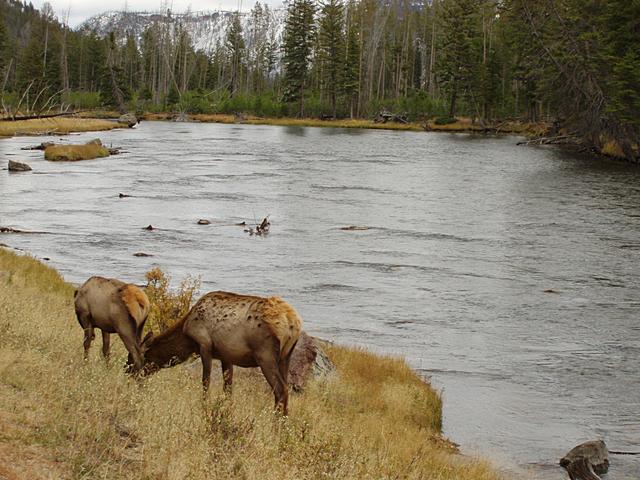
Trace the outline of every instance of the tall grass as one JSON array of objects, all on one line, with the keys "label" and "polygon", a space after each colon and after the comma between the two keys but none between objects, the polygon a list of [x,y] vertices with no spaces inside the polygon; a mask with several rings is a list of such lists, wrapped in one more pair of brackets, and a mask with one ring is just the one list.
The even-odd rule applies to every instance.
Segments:
[{"label": "tall grass", "polygon": [[[273,412],[273,397],[262,375],[253,370],[238,369],[232,396],[224,396],[221,388],[213,388],[209,398],[202,398],[198,367],[176,366],[137,382],[122,371],[125,353],[120,341],[114,339],[111,364],[104,363],[95,345],[88,361],[82,361],[82,332],[73,314],[73,289],[52,269],[32,259],[0,249],[0,364],[0,452],[15,452],[10,463],[0,454],[0,471],[14,472],[14,478],[32,478],[36,466],[56,464],[54,478],[101,479],[322,479],[391,479],[486,480],[499,478],[484,462],[460,456],[440,434],[441,399],[399,359],[376,356],[362,350],[333,346],[327,352],[337,366],[337,374],[311,383],[302,394],[292,395],[289,418],[282,418]],[[28,450],[29,456],[25,469],[17,470],[15,458],[23,458]]]},{"label": "tall grass", "polygon": [[124,127],[121,124],[111,121],[92,118],[84,118],[54,117],[56,118],[26,120],[20,121],[0,121],[0,136],[29,135],[49,134],[53,133],[58,134],[67,134],[71,132],[100,131]]}]

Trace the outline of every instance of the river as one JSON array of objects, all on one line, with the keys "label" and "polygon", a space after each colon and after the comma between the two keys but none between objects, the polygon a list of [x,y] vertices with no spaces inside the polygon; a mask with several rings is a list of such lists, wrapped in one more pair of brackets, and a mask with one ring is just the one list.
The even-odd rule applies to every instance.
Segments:
[{"label": "river", "polygon": [[[2,162],[10,158],[30,162],[34,173],[16,174],[0,171],[0,225],[48,233],[0,235],[0,241],[48,259],[71,282],[81,282],[95,273],[143,283],[145,271],[158,265],[177,281],[188,274],[201,277],[204,291],[219,289],[284,297],[298,309],[310,333],[342,343],[364,345],[377,352],[401,355],[444,394],[444,431],[466,453],[483,455],[522,478],[564,479],[556,461],[571,447],[588,439],[604,438],[611,450],[640,450],[640,168],[571,154],[553,148],[516,147],[516,137],[487,137],[459,134],[161,122],[143,123],[134,129],[72,135],[61,141],[81,142],[99,136],[105,143],[124,148],[120,156],[77,163],[49,163],[40,152],[22,152],[19,148],[57,137],[1,139]],[[640,479],[640,456],[612,456],[609,480]],[[251,236],[235,223],[255,223],[268,214],[272,230],[267,237]],[[366,230],[342,230],[349,225],[370,227]],[[196,225],[199,218],[211,219],[211,225]],[[133,257],[136,252],[148,252],[153,257]]]}]

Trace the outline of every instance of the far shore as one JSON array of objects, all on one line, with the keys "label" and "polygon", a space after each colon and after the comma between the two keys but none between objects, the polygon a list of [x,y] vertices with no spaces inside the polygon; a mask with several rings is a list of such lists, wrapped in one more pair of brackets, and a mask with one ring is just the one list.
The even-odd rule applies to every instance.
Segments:
[{"label": "far shore", "polygon": [[[498,122],[484,125],[465,117],[457,118],[455,122],[446,124],[437,124],[433,119],[421,122],[415,121],[406,123],[390,121],[384,123],[366,119],[333,119],[325,120],[314,118],[272,118],[249,115],[238,116],[229,114],[194,114],[181,116],[175,113],[166,112],[162,113],[145,113],[140,118],[145,121],[176,121],[177,118],[186,121],[209,123],[261,125],[370,129],[410,131],[423,132],[427,131],[444,132],[515,134],[526,136],[536,136],[542,134],[546,128],[545,123],[530,123],[515,121]],[[0,137],[51,135],[64,135],[74,132],[101,131],[127,127],[127,125],[116,122],[121,113],[113,111],[104,111],[100,110],[80,113],[72,116],[14,121],[0,120]]]}]

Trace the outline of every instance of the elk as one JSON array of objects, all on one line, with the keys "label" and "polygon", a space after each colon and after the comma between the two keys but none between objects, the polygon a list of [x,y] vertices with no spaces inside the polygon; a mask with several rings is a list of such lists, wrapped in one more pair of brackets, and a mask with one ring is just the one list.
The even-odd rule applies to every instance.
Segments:
[{"label": "elk", "polygon": [[108,360],[110,347],[110,334],[115,332],[119,335],[128,351],[134,372],[141,370],[144,364],[141,348],[141,334],[150,309],[150,303],[145,293],[135,285],[125,283],[119,280],[94,276],[86,281],[75,293],[75,310],[78,321],[84,332],[84,357],[87,358],[92,340],[95,338],[94,328],[99,328],[102,332],[102,351],[104,358]]},{"label": "elk", "polygon": [[208,293],[201,297],[185,316],[166,331],[155,337],[146,337],[142,345],[145,362],[145,372],[149,373],[184,361],[195,353],[200,355],[202,363],[202,383],[205,394],[209,390],[212,358],[221,360],[224,392],[231,392],[233,377],[233,366],[246,367],[259,367],[273,391],[276,408],[287,416],[288,398],[287,380],[290,358],[301,331],[301,320],[293,307],[278,297],[263,297],[243,295],[220,291]]}]

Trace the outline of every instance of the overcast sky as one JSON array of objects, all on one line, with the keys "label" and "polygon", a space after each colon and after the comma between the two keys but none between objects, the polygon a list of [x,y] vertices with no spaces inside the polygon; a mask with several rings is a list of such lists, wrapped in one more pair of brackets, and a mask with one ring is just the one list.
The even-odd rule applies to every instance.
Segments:
[{"label": "overcast sky", "polygon": [[[249,10],[256,0],[126,0],[108,0],[104,1],[88,0],[48,0],[60,19],[64,19],[69,11],[69,23],[73,28],[91,16],[105,11],[122,10],[127,9],[131,11],[159,11],[162,6],[178,13],[191,9],[191,11],[214,10],[236,10],[239,6],[243,10]],[[282,0],[262,0],[261,3],[266,3],[272,6],[278,6],[282,4]],[[40,9],[46,0],[31,0],[36,8]]]}]

